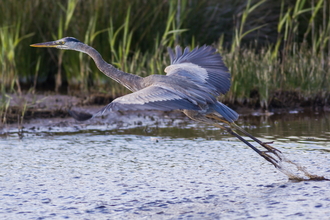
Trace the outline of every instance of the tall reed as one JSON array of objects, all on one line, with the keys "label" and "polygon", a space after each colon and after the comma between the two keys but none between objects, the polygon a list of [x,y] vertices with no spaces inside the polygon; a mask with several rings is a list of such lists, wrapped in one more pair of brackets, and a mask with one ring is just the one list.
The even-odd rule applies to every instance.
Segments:
[{"label": "tall reed", "polygon": [[[84,1],[72,0],[49,1],[45,4],[39,1],[20,1],[19,5],[15,0],[3,0],[0,4],[0,14],[1,54],[0,58],[1,70],[1,93],[19,91],[20,83],[25,88],[35,84],[37,89],[47,82],[47,88],[53,88],[59,92],[60,88],[70,90],[110,92],[114,97],[128,92],[126,89],[101,74],[88,56],[70,51],[64,52],[51,49],[38,50],[27,47],[31,43],[47,41],[67,36],[72,36],[96,48],[106,60],[122,70],[143,76],[154,74],[162,74],[169,61],[166,46],[173,47],[177,44],[194,47],[195,45],[212,44],[223,54],[224,59],[232,74],[232,87],[225,99],[232,100],[249,100],[251,91],[259,91],[261,107],[267,108],[274,92],[278,90],[295,90],[306,96],[314,96],[323,91],[329,91],[330,46],[329,41],[330,29],[329,2],[325,0],[308,1],[304,0],[271,1],[259,0],[190,1],[186,0],[177,1],[113,0],[115,1],[89,0]],[[42,57],[39,62],[37,57]],[[36,67],[40,62],[40,67]]]}]

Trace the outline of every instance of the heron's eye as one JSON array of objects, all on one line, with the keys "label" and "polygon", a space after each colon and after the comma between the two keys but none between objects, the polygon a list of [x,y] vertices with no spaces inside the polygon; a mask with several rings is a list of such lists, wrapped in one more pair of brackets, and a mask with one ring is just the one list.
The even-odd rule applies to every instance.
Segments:
[{"label": "heron's eye", "polygon": [[60,41],[59,44],[64,45],[66,43],[64,41]]}]

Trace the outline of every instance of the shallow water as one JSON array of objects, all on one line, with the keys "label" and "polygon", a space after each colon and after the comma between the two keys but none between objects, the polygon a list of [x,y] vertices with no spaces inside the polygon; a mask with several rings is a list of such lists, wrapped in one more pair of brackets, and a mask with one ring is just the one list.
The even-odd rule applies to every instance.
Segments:
[{"label": "shallow water", "polygon": [[[19,134],[13,129],[9,129],[9,133],[0,137],[0,219],[154,219],[244,219],[248,218],[267,219],[330,219],[330,181],[293,182],[250,149],[234,138],[216,128],[204,126],[176,116],[154,116],[126,115],[116,117],[116,123],[111,116],[105,119],[106,123],[80,124],[70,121],[55,123],[51,121],[39,127],[32,123],[25,125],[23,134]],[[274,146],[281,150],[288,158],[305,166],[309,172],[330,178],[330,114],[298,113],[291,114],[241,116],[239,124],[249,132],[265,141],[275,141]]]}]

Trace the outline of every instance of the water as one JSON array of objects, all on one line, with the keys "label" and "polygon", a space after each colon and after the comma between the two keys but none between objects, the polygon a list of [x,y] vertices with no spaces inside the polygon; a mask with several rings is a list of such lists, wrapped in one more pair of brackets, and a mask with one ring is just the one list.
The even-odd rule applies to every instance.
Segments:
[{"label": "water", "polygon": [[[160,115],[146,116],[134,115],[110,116],[103,120],[96,121],[91,125],[77,124],[73,121],[48,121],[41,124],[33,121],[25,125],[23,134],[18,134],[14,128],[8,128],[9,133],[0,137],[0,219],[194,219],[244,219],[248,218],[265,219],[330,219],[330,181],[313,181],[293,182],[250,149],[234,138],[217,129],[192,122],[175,114],[164,117]],[[309,172],[330,178],[330,114],[298,113],[288,114],[242,116],[239,124],[249,132],[265,141],[275,141],[274,146],[281,150],[288,158],[305,166]]]}]

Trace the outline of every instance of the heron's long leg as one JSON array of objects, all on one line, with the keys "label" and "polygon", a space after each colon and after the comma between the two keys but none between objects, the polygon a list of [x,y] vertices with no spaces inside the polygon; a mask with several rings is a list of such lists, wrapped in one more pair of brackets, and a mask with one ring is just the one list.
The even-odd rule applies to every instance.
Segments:
[{"label": "heron's long leg", "polygon": [[220,128],[225,130],[232,135],[236,137],[241,141],[247,145],[251,148],[261,156],[265,159],[271,163],[276,167],[279,167],[278,160],[277,160],[270,155],[266,154],[269,152],[271,152],[273,153],[281,159],[278,155],[271,151],[261,151],[257,148],[251,144],[238,134],[230,128],[227,128],[215,123],[213,125]]},{"label": "heron's long leg", "polygon": [[233,127],[249,137],[255,141],[259,144],[264,147],[271,152],[272,152],[278,156],[280,156],[276,153],[280,153],[282,152],[277,149],[269,145],[268,144],[268,143],[263,142],[256,138],[240,127],[233,122],[234,123],[230,123],[231,127]]},{"label": "heron's long leg", "polygon": [[228,124],[230,127],[236,129],[249,137],[253,140],[255,141],[270,152],[274,153],[277,157],[282,158],[277,154],[282,152],[266,143],[261,141],[237,125],[233,122],[231,123],[225,120],[220,118],[215,115],[207,115],[208,118],[212,118],[221,122],[224,123]]},{"label": "heron's long leg", "polygon": [[[257,148],[251,144],[238,134],[230,128],[229,127],[225,127],[217,123],[211,119],[209,118],[215,118],[213,117],[208,117],[211,115],[207,115],[207,117],[204,115],[196,111],[186,110],[182,111],[190,118],[196,121],[203,122],[203,123],[210,124],[227,131],[227,132],[236,137],[251,148],[261,156],[271,163],[276,167],[280,167],[279,162],[279,161],[275,159],[271,156],[266,153],[273,153],[273,152],[268,150],[266,147],[267,151],[262,151]],[[221,122],[223,122],[229,125],[230,127],[230,123],[219,118]],[[280,157],[274,153],[280,160],[282,158]]]},{"label": "heron's long leg", "polygon": [[207,118],[211,118],[219,121],[227,124],[229,125],[231,124],[227,121],[223,119],[222,119],[219,117],[213,114],[210,114],[206,115]]}]

